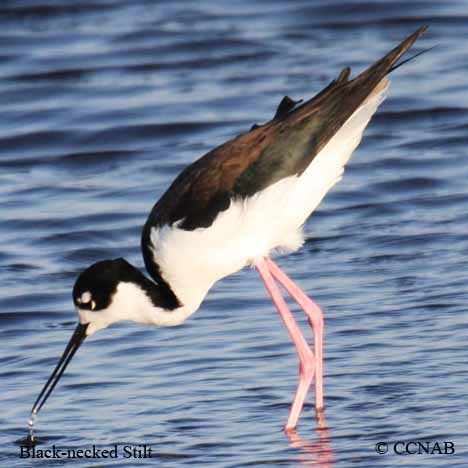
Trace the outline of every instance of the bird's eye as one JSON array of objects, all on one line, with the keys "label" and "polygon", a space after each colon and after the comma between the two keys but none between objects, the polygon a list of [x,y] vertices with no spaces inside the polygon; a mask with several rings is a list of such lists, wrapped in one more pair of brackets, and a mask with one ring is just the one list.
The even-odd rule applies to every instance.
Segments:
[{"label": "bird's eye", "polygon": [[86,304],[90,302],[92,298],[91,294],[89,291],[85,291],[81,296],[78,301],[79,303]]}]

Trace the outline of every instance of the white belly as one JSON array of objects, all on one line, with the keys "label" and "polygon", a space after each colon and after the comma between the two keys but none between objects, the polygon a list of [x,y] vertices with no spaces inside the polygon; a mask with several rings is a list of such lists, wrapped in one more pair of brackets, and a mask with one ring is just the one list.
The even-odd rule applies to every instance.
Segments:
[{"label": "white belly", "polygon": [[345,164],[360,141],[364,130],[373,114],[382,100],[385,89],[381,90],[355,112],[313,160],[300,177],[293,176],[283,179],[246,200],[232,200],[229,208],[219,214],[211,226],[190,231],[179,229],[176,225],[151,230],[151,240],[154,258],[160,267],[163,276],[183,304],[188,316],[196,310],[212,285],[220,279],[238,271],[257,258],[270,255],[272,251],[277,250],[289,252],[297,249],[303,244],[302,225],[318,205],[327,192],[342,176]]},{"label": "white belly", "polygon": [[303,242],[301,225],[305,218],[299,223],[292,221],[290,197],[299,180],[297,177],[288,177],[247,200],[232,200],[229,208],[221,212],[210,227],[186,231],[174,226],[151,230],[151,240],[154,259],[158,264],[165,279],[184,305],[191,304],[196,309],[212,285],[220,279],[236,272],[252,262],[256,258],[269,255],[272,250],[292,251],[298,249]]}]

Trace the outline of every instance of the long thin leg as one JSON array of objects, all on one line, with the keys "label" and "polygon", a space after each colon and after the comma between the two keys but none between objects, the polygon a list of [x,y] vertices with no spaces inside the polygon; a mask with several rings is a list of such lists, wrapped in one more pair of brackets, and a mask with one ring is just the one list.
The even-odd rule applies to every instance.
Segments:
[{"label": "long thin leg", "polygon": [[299,377],[299,381],[295,397],[293,401],[285,429],[287,432],[295,428],[311,383],[313,378],[315,367],[315,361],[313,353],[303,335],[294,318],[275,283],[273,278],[264,259],[258,259],[254,263],[280,315],[296,348],[300,360]]},{"label": "long thin leg", "polygon": [[313,302],[276,264],[272,259],[266,257],[265,261],[272,275],[286,290],[304,311],[308,317],[309,323],[312,327],[314,339],[314,349],[316,360],[315,395],[315,405],[318,412],[322,410],[324,405],[323,402],[323,336],[324,322],[322,312],[318,305]]}]

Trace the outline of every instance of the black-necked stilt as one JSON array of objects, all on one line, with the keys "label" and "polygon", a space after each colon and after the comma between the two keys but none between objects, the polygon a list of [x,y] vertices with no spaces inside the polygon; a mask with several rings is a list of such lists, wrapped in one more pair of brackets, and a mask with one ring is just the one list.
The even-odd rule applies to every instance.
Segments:
[{"label": "black-necked stilt", "polygon": [[[295,428],[310,385],[315,374],[315,407],[319,414],[323,407],[322,370],[323,315],[320,309],[269,257],[272,250],[294,251],[303,244],[302,226],[330,188],[342,177],[344,166],[357,146],[370,119],[384,98],[389,83],[386,75],[399,66],[397,61],[426,29],[420,28],[384,57],[354,79],[349,79],[350,71],[347,67],[334,81],[313,98],[301,104],[284,97],[273,119],[223,144],[189,166],[181,173],[153,208],[143,229],[141,243],[145,264],[153,282],[122,258],[98,262],[80,274],[73,289],[73,298],[79,317],[79,323],[57,366],[42,390],[32,410],[33,417],[41,409],[76,351],[85,338],[117,321],[128,320],[158,326],[174,326],[182,323],[195,312],[214,283],[248,265],[256,267],[295,345],[300,361],[299,383],[286,426],[288,430]],[[313,331],[314,348],[309,347],[276,285],[281,284],[305,312]]]}]

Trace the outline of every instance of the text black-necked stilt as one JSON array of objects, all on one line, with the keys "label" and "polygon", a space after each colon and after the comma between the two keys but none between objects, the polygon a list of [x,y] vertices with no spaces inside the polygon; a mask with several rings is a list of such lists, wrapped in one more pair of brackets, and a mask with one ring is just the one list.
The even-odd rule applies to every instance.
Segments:
[{"label": "text black-necked stilt", "polygon": [[[346,67],[334,81],[313,98],[300,105],[287,97],[283,99],[273,119],[219,146],[186,168],[177,178],[153,208],[143,229],[141,243],[145,264],[153,282],[122,258],[98,262],[80,274],[73,289],[73,298],[79,317],[79,323],[60,360],[32,408],[32,416],[36,415],[46,401],[76,351],[85,338],[117,321],[128,320],[158,326],[174,326],[182,323],[195,312],[214,283],[248,265],[256,267],[295,345],[300,361],[299,383],[286,426],[287,431],[295,428],[310,385],[315,374],[315,405],[318,415],[323,408],[322,365],[323,319],[321,310],[269,257],[273,250],[294,251],[303,243],[302,226],[330,188],[342,177],[344,166],[357,146],[370,119],[383,99],[389,83],[386,75],[396,68],[398,60],[426,29],[420,28],[384,57],[354,79],[349,80],[350,70]],[[314,345],[312,350],[299,329],[276,284],[281,285],[305,312],[313,331]]]}]

